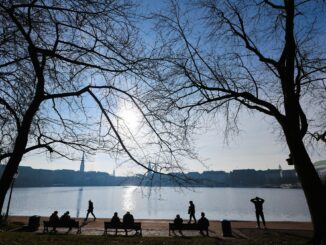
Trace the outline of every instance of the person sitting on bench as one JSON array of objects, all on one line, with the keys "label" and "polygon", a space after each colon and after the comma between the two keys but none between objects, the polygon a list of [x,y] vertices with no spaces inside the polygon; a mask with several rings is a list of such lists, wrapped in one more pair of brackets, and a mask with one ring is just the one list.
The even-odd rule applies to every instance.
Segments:
[{"label": "person sitting on bench", "polygon": [[204,235],[203,230],[206,230],[207,234],[206,233],[207,237],[209,235],[208,232],[209,221],[208,220],[205,216],[205,213],[203,212],[201,213],[201,217],[198,221],[198,225],[200,226],[200,232],[203,236]]},{"label": "person sitting on bench", "polygon": [[183,219],[181,218],[179,214],[177,214],[175,220],[174,218],[174,222],[175,228],[179,230],[179,233],[183,235],[182,230],[181,231],[182,227]]},{"label": "person sitting on bench", "polygon": [[[130,214],[129,210],[123,217],[123,224],[127,227],[132,227],[134,224],[134,218],[132,214]],[[128,234],[127,229],[125,229],[126,235],[127,236]]]},{"label": "person sitting on bench", "polygon": [[56,226],[58,226],[59,222],[58,211],[54,211],[51,215],[49,219],[49,221],[53,226],[53,231],[56,232]]},{"label": "person sitting on bench", "polygon": [[[119,213],[115,212],[113,217],[111,219],[111,224],[112,224],[117,227],[118,227],[121,222],[119,216],[118,218],[118,214]],[[117,235],[117,228],[116,231],[115,235]]]},{"label": "person sitting on bench", "polygon": [[114,225],[119,225],[121,222],[119,216],[118,218],[118,214],[119,213],[115,212],[113,217],[111,219],[111,223]]},{"label": "person sitting on bench", "polygon": [[60,223],[68,226],[69,228],[68,233],[72,228],[72,224],[74,220],[72,219],[71,218],[69,214],[69,211],[66,211],[60,218]]}]

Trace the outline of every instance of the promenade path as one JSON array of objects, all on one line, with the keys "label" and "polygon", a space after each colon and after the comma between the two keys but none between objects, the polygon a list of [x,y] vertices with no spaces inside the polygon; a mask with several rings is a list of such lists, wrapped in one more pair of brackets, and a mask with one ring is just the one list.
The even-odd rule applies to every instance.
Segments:
[{"label": "promenade path", "polygon": [[[265,233],[274,231],[294,234],[295,235],[309,237],[312,233],[312,225],[308,222],[267,222],[267,230],[260,230],[256,228],[256,222],[252,221],[231,221],[232,230],[234,237],[244,239],[259,235],[264,235]],[[168,227],[168,223],[173,221],[171,220],[159,220],[139,219],[134,220],[142,223],[143,236],[154,237],[156,236],[161,237],[169,237]],[[81,217],[77,219],[82,225],[82,235],[103,235],[104,231],[104,221],[108,221],[111,219],[99,218],[94,221],[90,219],[85,223]],[[209,233],[210,237],[217,237],[223,240],[222,233],[221,222],[215,220],[210,222]],[[24,216],[12,216],[8,218],[10,222],[15,222],[27,224],[28,222],[28,217]],[[184,236],[202,236],[196,231],[183,231]],[[41,217],[41,225],[37,233],[43,232],[43,220],[48,220],[48,217]],[[68,229],[58,229],[59,233],[65,233]],[[69,233],[71,234],[75,234],[75,228]],[[181,236],[177,231],[175,236]],[[120,235],[124,235],[123,231]],[[132,231],[130,234],[134,234]]]}]

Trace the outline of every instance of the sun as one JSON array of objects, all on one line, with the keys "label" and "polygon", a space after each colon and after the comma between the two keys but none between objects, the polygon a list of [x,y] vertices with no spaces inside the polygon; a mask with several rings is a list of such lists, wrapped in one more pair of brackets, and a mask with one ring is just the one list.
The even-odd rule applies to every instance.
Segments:
[{"label": "sun", "polygon": [[138,127],[140,122],[140,116],[138,110],[137,112],[137,108],[131,104],[127,103],[129,104],[125,104],[120,108],[119,112],[119,116],[121,119],[124,125],[130,129],[131,130],[137,130]]}]

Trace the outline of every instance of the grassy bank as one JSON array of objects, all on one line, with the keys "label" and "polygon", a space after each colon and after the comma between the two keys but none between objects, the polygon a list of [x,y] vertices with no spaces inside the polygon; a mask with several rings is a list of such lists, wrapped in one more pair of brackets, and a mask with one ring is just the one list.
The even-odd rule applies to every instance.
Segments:
[{"label": "grassy bank", "polygon": [[217,238],[197,237],[142,237],[115,237],[111,236],[109,237],[101,236],[81,235],[77,236],[75,235],[53,234],[41,234],[17,232],[0,232],[0,245],[78,245],[101,245],[106,245],[110,244],[119,245],[211,245],[224,244],[222,245],[235,244],[239,245],[255,244],[259,245],[264,244],[306,244],[307,240],[308,239],[300,237],[282,233],[268,232],[261,236],[249,239],[232,239],[224,241],[218,240]]},{"label": "grassy bank", "polygon": [[138,245],[157,245],[161,244],[172,245],[213,245],[217,244],[217,238],[180,238],[146,237],[112,237],[84,235],[77,236],[75,235],[64,235],[58,234],[52,235],[12,232],[13,233],[2,232],[0,235],[0,245],[67,245],[91,245],[109,244]]}]

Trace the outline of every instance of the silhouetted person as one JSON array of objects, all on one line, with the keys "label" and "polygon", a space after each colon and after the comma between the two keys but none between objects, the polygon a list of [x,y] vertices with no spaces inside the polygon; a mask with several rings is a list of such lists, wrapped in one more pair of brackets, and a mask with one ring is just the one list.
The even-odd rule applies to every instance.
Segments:
[{"label": "silhouetted person", "polygon": [[181,215],[177,214],[175,219],[174,220],[174,224],[176,229],[178,229],[180,234],[183,234],[181,229],[182,227],[183,219],[179,216]]},{"label": "silhouetted person", "polygon": [[[119,213],[115,212],[113,217],[111,219],[111,223],[116,226],[118,226],[121,222],[119,216],[118,218],[118,214]],[[116,228],[115,235],[117,235],[117,230]]]},{"label": "silhouetted person", "polygon": [[54,211],[51,215],[49,219],[49,221],[53,226],[53,231],[56,231],[56,226],[58,226],[59,222],[59,220],[58,211]]},{"label": "silhouetted person", "polygon": [[192,201],[189,201],[189,205],[190,203],[188,210],[189,218],[189,222],[187,223],[191,223],[192,218],[193,218],[195,223],[196,223],[195,212],[195,206]]},{"label": "silhouetted person", "polygon": [[264,199],[257,197],[254,198],[250,200],[250,201],[254,203],[255,207],[257,223],[258,228],[260,228],[260,221],[259,217],[263,218],[262,219],[263,224],[265,229],[266,227],[263,211],[263,207]]},{"label": "silhouetted person", "polygon": [[[126,213],[123,217],[123,223],[127,228],[133,226],[134,222],[134,218],[132,214],[129,213],[131,212],[126,212]],[[127,229],[125,229],[126,235],[127,236],[128,234]]]},{"label": "silhouetted person", "polygon": [[208,236],[209,235],[208,232],[209,222],[207,218],[205,217],[205,213],[203,212],[201,213],[201,217],[198,221],[198,225],[200,226],[200,232],[203,236],[204,235],[203,231],[206,230],[207,232],[206,236],[207,235]]},{"label": "silhouetted person", "polygon": [[119,213],[115,212],[113,217],[111,219],[111,223],[115,225],[117,225],[121,223],[119,216],[118,218],[118,214]]},{"label": "silhouetted person", "polygon": [[60,222],[65,223],[69,223],[69,222],[71,219],[69,213],[69,211],[66,211],[60,218]]},{"label": "silhouetted person", "polygon": [[71,218],[69,214],[69,211],[66,211],[60,218],[59,222],[62,224],[69,226],[69,230],[68,230],[69,232],[72,228],[72,222],[75,220],[71,219]]},{"label": "silhouetted person", "polygon": [[86,221],[87,221],[89,214],[92,214],[93,218],[94,216],[94,220],[95,222],[96,218],[93,212],[94,210],[93,202],[90,200],[89,199],[87,214],[85,219],[83,220]]}]

